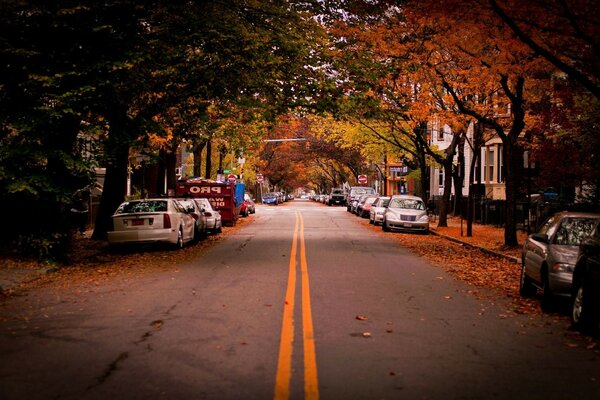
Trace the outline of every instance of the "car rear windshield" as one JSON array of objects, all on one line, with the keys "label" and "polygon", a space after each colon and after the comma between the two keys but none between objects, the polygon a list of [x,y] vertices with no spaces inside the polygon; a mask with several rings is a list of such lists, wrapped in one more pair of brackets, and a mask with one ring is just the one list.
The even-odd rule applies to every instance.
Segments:
[{"label": "car rear windshield", "polygon": [[590,218],[566,218],[562,220],[555,237],[554,243],[560,245],[571,245],[575,246],[580,244],[583,240],[591,234],[595,226],[598,222],[598,219]]},{"label": "car rear windshield", "polygon": [[148,201],[143,201],[129,202],[122,204],[119,208],[116,213],[119,214],[133,213],[148,212],[166,212],[168,207],[167,206],[167,201],[157,200],[152,200]]}]

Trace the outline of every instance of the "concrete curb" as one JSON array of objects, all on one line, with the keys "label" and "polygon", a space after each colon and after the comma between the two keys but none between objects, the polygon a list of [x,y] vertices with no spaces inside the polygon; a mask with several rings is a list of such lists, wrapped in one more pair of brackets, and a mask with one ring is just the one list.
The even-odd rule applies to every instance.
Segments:
[{"label": "concrete curb", "polygon": [[500,253],[481,246],[475,245],[461,240],[454,237],[441,234],[430,228],[429,232],[435,235],[462,245],[477,249],[487,254],[497,257],[506,259],[514,262],[518,264],[521,262],[519,258]]}]

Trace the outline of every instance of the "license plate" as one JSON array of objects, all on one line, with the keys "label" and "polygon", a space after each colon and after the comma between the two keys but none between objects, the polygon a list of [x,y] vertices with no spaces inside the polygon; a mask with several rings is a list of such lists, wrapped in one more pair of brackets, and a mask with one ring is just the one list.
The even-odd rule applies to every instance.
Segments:
[{"label": "license plate", "polygon": [[412,227],[412,224],[406,223],[404,223],[403,226],[407,228],[408,228]]},{"label": "license plate", "polygon": [[132,226],[143,226],[144,224],[144,220],[142,219],[135,219],[133,220],[132,221]]}]

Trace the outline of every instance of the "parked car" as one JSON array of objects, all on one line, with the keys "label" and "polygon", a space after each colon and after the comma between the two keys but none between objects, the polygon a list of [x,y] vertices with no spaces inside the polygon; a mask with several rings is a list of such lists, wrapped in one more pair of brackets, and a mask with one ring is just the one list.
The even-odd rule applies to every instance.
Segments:
[{"label": "parked car", "polygon": [[429,219],[425,204],[420,197],[408,195],[395,195],[391,197],[387,207],[384,212],[382,220],[382,228],[384,231],[399,230],[428,233],[429,229]]},{"label": "parked car", "polygon": [[369,217],[371,207],[373,203],[379,196],[377,195],[368,195],[365,199],[360,205],[359,203],[359,208],[357,213],[360,217],[365,218]]},{"label": "parked car", "polygon": [[588,238],[584,239],[580,247],[580,254],[573,273],[572,289],[571,293],[572,297],[572,311],[571,315],[574,326],[584,331],[597,327],[600,320],[600,224],[596,224],[596,228]]},{"label": "parked car", "polygon": [[382,222],[385,209],[389,203],[390,197],[388,196],[379,196],[371,206],[369,213],[369,222],[372,224],[377,225]]},{"label": "parked car", "polygon": [[341,189],[332,189],[329,195],[329,198],[327,203],[329,206],[336,205],[345,205],[345,198],[344,191]]},{"label": "parked car", "polygon": [[591,233],[595,226],[600,220],[600,214],[576,212],[559,212],[548,218],[541,226],[537,232],[529,236],[522,249],[522,266],[520,284],[520,292],[522,296],[532,296],[536,293],[538,288],[542,290],[542,309],[552,309],[556,296],[571,297],[573,273],[579,252],[579,246]]},{"label": "parked car", "polygon": [[147,199],[127,201],[121,204],[112,217],[112,228],[108,232],[108,242],[112,245],[116,244],[162,242],[173,244],[178,248],[182,248],[187,243],[194,239],[195,231],[195,220],[176,199]]},{"label": "parked car", "polygon": [[351,210],[352,213],[358,215],[360,206],[366,199],[369,195],[367,194],[363,194],[355,199],[352,203]]},{"label": "parked car", "polygon": [[202,208],[193,198],[184,198],[176,200],[185,208],[186,212],[190,214],[194,218],[195,222],[195,233],[194,240],[197,241],[207,236],[207,226],[206,217]]},{"label": "parked car", "polygon": [[350,188],[350,189],[346,194],[346,206],[348,212],[353,212],[352,207],[353,203],[358,200],[359,197],[366,194],[376,194],[375,189],[371,187],[355,186]]},{"label": "parked car", "polygon": [[219,211],[214,209],[208,198],[193,198],[200,206],[203,211],[206,218],[207,231],[213,233],[213,234],[222,232],[222,217]]},{"label": "parked car", "polygon": [[275,205],[279,204],[279,196],[275,193],[269,192],[271,193],[267,193],[262,196],[262,203],[265,204],[270,204]]},{"label": "parked car", "polygon": [[245,195],[244,193],[244,201],[241,209],[245,209],[245,214],[241,212],[242,215],[247,216],[250,214],[254,214],[256,212],[255,207],[255,203],[250,194],[246,193]]}]

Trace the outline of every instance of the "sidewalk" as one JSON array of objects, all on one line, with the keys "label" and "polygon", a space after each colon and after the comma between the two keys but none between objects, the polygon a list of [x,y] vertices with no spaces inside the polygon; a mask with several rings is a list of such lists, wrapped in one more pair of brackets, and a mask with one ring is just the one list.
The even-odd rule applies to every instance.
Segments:
[{"label": "sidewalk", "polygon": [[437,227],[438,219],[430,222],[430,229],[431,233],[459,243],[477,248],[485,252],[520,263],[521,253],[521,248],[527,237],[527,233],[522,231],[517,231],[517,237],[519,245],[515,248],[507,248],[504,244],[504,227],[498,227],[491,225],[484,225],[473,223],[472,230],[472,237],[467,237],[467,221],[458,217],[448,217],[448,227],[441,228]]}]

